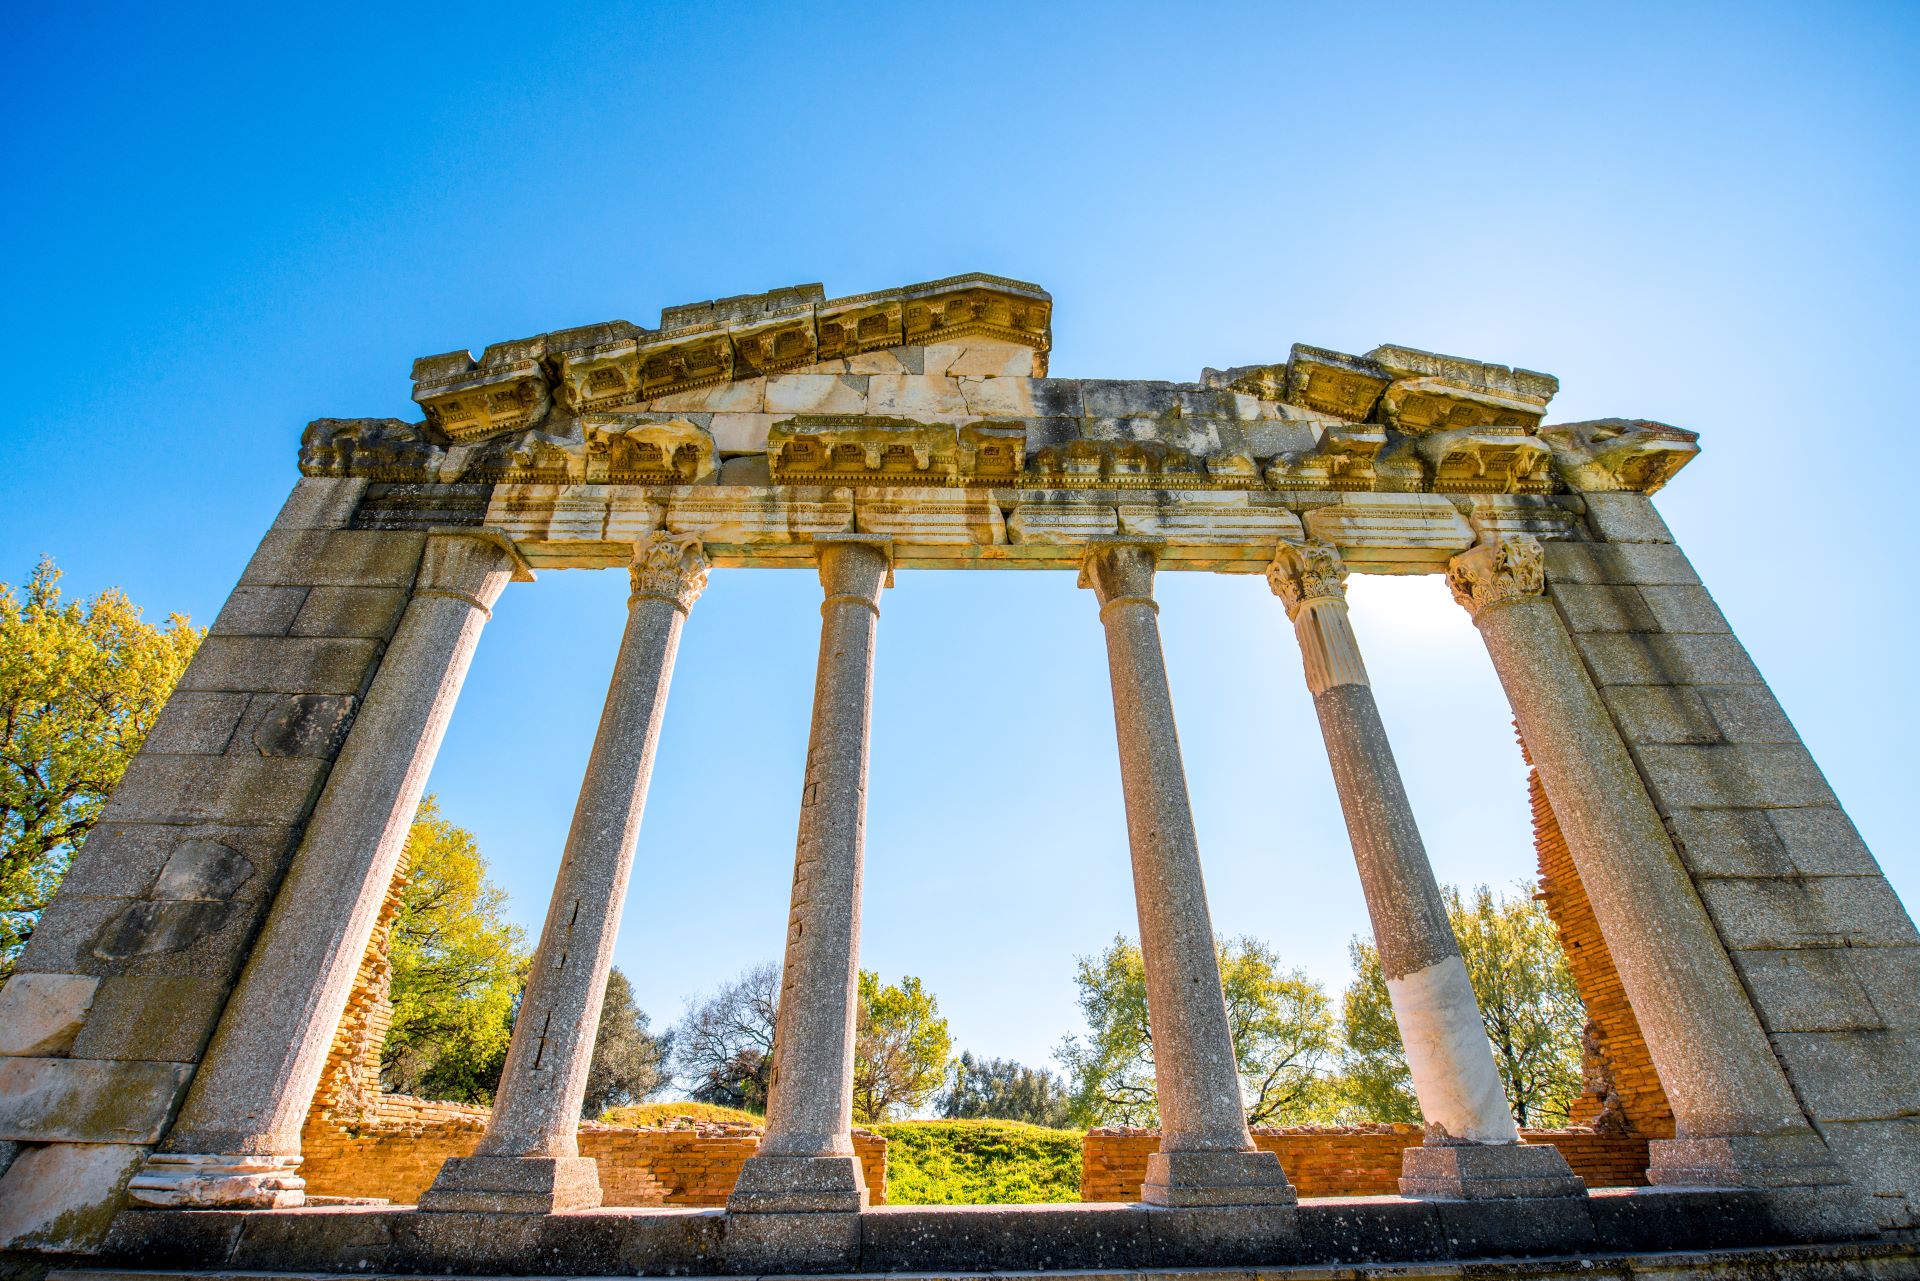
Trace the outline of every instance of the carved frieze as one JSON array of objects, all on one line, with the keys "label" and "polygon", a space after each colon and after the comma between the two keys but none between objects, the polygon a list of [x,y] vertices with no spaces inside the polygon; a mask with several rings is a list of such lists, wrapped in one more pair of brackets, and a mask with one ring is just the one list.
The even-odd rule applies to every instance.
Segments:
[{"label": "carved frieze", "polygon": [[629,337],[565,353],[560,362],[560,391],[567,408],[576,413],[638,400],[641,391],[639,342]]},{"label": "carved frieze", "polygon": [[1373,425],[1356,424],[1337,428],[1329,426],[1314,447],[1307,451],[1286,453],[1276,456],[1265,471],[1266,480],[1275,487],[1283,489],[1326,489],[1344,491],[1365,491],[1374,488],[1376,480],[1376,460],[1388,441],[1385,431]]},{"label": "carved frieze", "polygon": [[1186,450],[1152,440],[1080,440],[1045,447],[1034,452],[1032,483],[1051,487],[1088,486],[1107,488],[1209,488],[1214,483],[1201,459]]},{"label": "carved frieze", "polygon": [[396,419],[322,419],[312,421],[303,432],[299,456],[299,469],[308,476],[353,476],[386,481],[421,481],[434,479],[446,451],[424,423],[409,423]]},{"label": "carved frieze", "polygon": [[461,479],[470,481],[562,484],[580,479],[583,471],[583,458],[578,439],[558,436],[539,431],[525,431],[493,437],[471,447],[460,463]]},{"label": "carved frieze", "polygon": [[959,427],[957,440],[959,473],[964,484],[1006,485],[1016,482],[1025,468],[1026,452],[1026,425],[1017,419],[1004,422],[987,421],[967,424]]},{"label": "carved frieze", "polygon": [[539,339],[490,347],[477,365],[464,352],[425,358],[415,362],[413,399],[420,404],[430,423],[454,441],[474,440],[535,425],[548,411],[551,400]]},{"label": "carved frieze", "polygon": [[1550,466],[1551,450],[1536,437],[1518,429],[1487,428],[1444,431],[1421,437],[1417,448],[1432,468],[1432,488],[1437,492],[1516,493],[1547,493],[1557,486]]},{"label": "carved frieze", "polygon": [[933,344],[970,336],[986,337],[1031,346],[1043,351],[1050,347],[1051,298],[1036,286],[992,276],[977,275],[957,277],[900,290],[903,305],[904,341],[910,344]]},{"label": "carved frieze", "polygon": [[711,434],[685,419],[619,414],[588,414],[580,419],[584,437],[584,478],[591,483],[665,484],[693,484],[711,481],[716,474],[715,447]]},{"label": "carved frieze", "polygon": [[868,351],[903,345],[904,303],[898,297],[886,295],[867,295],[823,304],[816,311],[817,358],[821,360],[849,357]]},{"label": "carved frieze", "polygon": [[865,484],[943,486],[954,484],[958,476],[958,441],[954,425],[928,425],[911,419],[864,415],[801,415],[774,423],[769,430],[767,453],[771,476],[776,484]]},{"label": "carved frieze", "polygon": [[731,376],[737,379],[780,372],[809,364],[817,360],[815,312],[809,307],[801,312],[755,324],[735,326],[728,333],[735,352]]},{"label": "carved frieze", "polygon": [[1630,490],[1649,494],[1659,489],[1699,453],[1697,433],[1649,420],[1605,419],[1543,427],[1538,434],[1552,450],[1555,467],[1572,488],[1589,492]]},{"label": "carved frieze", "polygon": [[1284,400],[1352,421],[1363,422],[1371,417],[1375,406],[1390,380],[1389,376],[1371,360],[1301,344],[1294,344],[1286,369]]}]

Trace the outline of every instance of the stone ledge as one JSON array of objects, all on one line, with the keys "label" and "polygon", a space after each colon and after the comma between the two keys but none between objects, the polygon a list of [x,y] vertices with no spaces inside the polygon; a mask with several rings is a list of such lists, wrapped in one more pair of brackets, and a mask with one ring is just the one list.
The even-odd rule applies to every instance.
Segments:
[{"label": "stone ledge", "polygon": [[[1306,1200],[1297,1207],[1298,1237],[1253,1248],[1249,1235],[1228,1232],[1235,1215],[1255,1219],[1262,1209],[1206,1211],[1218,1221],[1197,1238],[1186,1221],[1195,1213],[1129,1204],[877,1208],[858,1215],[858,1243],[834,1270],[894,1273],[1082,1269],[1138,1271],[1202,1266],[1317,1267],[1566,1257],[1569,1275],[1593,1275],[1573,1260],[1663,1250],[1718,1250],[1774,1265],[1797,1258],[1913,1260],[1912,1248],[1865,1242],[1810,1251],[1752,1250],[1796,1244],[1762,1193],[1691,1190],[1621,1190],[1553,1202],[1436,1202],[1387,1197]],[[118,1216],[98,1262],[109,1267],[190,1269],[209,1276],[226,1269],[405,1274],[718,1275],[728,1273],[728,1215],[712,1210],[604,1210],[546,1215],[422,1214],[406,1208],[344,1207],[273,1211],[129,1211]],[[1527,1272],[1522,1265],[1475,1263],[1471,1275],[1558,1276],[1561,1272]],[[1201,1238],[1211,1253],[1195,1255]]]}]

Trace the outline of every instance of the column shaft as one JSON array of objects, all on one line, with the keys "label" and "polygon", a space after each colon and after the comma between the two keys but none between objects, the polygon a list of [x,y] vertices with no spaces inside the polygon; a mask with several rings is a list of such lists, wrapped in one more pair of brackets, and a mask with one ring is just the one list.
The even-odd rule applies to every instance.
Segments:
[{"label": "column shaft", "polygon": [[128,1187],[133,1203],[160,1206],[287,1206],[304,1199],[298,1175],[300,1132],[328,1052],[484,623],[519,561],[499,537],[473,530],[430,537],[410,601],[345,743],[172,1131]]},{"label": "column shaft", "polygon": [[[1408,1150],[1402,1188],[1407,1194],[1476,1197],[1579,1195],[1585,1188],[1553,1147],[1522,1147],[1472,986],[1380,715],[1348,616],[1344,583],[1347,571],[1336,548],[1309,541],[1299,546],[1282,545],[1268,571],[1269,583],[1291,614],[1361,879],[1376,945],[1426,1129],[1427,1149]],[[1461,1151],[1462,1145],[1497,1145],[1497,1151]]]},{"label": "column shaft", "polygon": [[448,1160],[421,1202],[421,1209],[544,1212],[597,1206],[602,1197],[593,1160],[578,1156],[577,1134],[588,1074],[681,630],[687,613],[704,585],[709,564],[697,539],[658,532],[635,550],[627,624],[487,1129],[473,1156]]},{"label": "column shaft", "polygon": [[754,1158],[744,1168],[728,1204],[735,1211],[845,1211],[863,1208],[868,1197],[851,1141],[853,1049],[857,1003],[858,951],[873,653],[880,593],[890,573],[885,540],[817,537],[819,570],[826,595],[798,835],[791,907],[778,1012],[767,1129]]},{"label": "column shaft", "polygon": [[1148,544],[1114,543],[1089,546],[1081,582],[1096,590],[1105,633],[1147,991],[1162,1136],[1143,1190],[1146,1200],[1169,1205],[1290,1204],[1295,1196],[1275,1157],[1256,1151],[1245,1123],[1237,1061],[1228,1021],[1154,603],[1151,596],[1156,554]]},{"label": "column shaft", "polygon": [[1827,1187],[1844,1182],[1798,1105],[1707,913],[1554,607],[1544,596],[1543,558],[1537,540],[1523,536],[1486,542],[1455,558],[1448,578],[1456,596],[1474,616],[1560,825],[1674,1112],[1678,1138],[1656,1143],[1651,1176],[1656,1183]]}]

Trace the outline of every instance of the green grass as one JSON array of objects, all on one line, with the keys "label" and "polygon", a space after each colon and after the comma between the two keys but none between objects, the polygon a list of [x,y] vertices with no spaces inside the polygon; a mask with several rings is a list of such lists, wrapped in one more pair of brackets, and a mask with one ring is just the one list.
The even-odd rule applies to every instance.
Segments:
[{"label": "green grass", "polygon": [[727,1107],[687,1101],[677,1101],[640,1104],[607,1109],[599,1119],[609,1125],[636,1127],[660,1126],[682,1119],[704,1122],[721,1122],[764,1126],[765,1118],[761,1115]]},{"label": "green grass", "polygon": [[1015,1122],[988,1120],[945,1121],[932,1120],[889,1123],[873,1127],[888,1140],[888,1204],[993,1204],[1079,1201],[1080,1195],[1082,1132],[1057,1130]]}]

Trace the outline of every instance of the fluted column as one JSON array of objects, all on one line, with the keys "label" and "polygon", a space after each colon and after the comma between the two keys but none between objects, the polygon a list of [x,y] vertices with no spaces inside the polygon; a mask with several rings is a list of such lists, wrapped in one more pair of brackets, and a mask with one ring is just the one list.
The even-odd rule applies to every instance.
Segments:
[{"label": "fluted column", "polygon": [[428,540],[411,598],[335,765],[172,1130],[128,1186],[133,1204],[172,1207],[282,1207],[301,1204],[300,1132],[362,958],[490,608],[513,576],[532,577],[506,540],[485,530],[435,532]]},{"label": "fluted column", "polygon": [[1116,540],[1090,543],[1079,581],[1096,592],[1106,638],[1136,901],[1146,978],[1162,1147],[1150,1159],[1143,1200],[1166,1206],[1291,1205],[1296,1196],[1274,1154],[1256,1151],[1245,1122],[1236,1056],[1227,1018],[1220,974],[1152,593],[1157,551],[1151,543]]},{"label": "fluted column", "polygon": [[733,1212],[855,1212],[867,1204],[867,1189],[851,1141],[853,1049],[857,995],[859,930],[873,653],[880,593],[890,578],[890,549],[885,539],[843,535],[814,537],[825,596],[816,685],[803,789],[766,1131],[754,1156],[745,1164],[728,1203]]},{"label": "fluted column", "polygon": [[698,538],[657,531],[634,550],[627,624],[487,1129],[473,1156],[449,1158],[421,1202],[421,1209],[541,1212],[595,1207],[602,1202],[595,1161],[578,1153],[577,1135],[587,1078],[682,626],[706,582],[709,564]]},{"label": "fluted column", "polygon": [[1281,544],[1267,572],[1270,587],[1285,605],[1295,631],[1356,859],[1380,960],[1426,1129],[1426,1147],[1407,1151],[1401,1186],[1406,1195],[1465,1197],[1580,1195],[1585,1188],[1553,1147],[1521,1144],[1474,993],[1378,710],[1348,614],[1345,592],[1346,567],[1336,547],[1310,540],[1299,545]]},{"label": "fluted column", "polygon": [[1481,633],[1568,846],[1675,1116],[1676,1139],[1655,1142],[1649,1176],[1656,1183],[1816,1190],[1827,1222],[1848,1220],[1853,1193],[1801,1111],[1720,940],[1636,769],[1552,603],[1545,598],[1544,558],[1538,540],[1525,535],[1487,540],[1453,559],[1448,584]]}]

